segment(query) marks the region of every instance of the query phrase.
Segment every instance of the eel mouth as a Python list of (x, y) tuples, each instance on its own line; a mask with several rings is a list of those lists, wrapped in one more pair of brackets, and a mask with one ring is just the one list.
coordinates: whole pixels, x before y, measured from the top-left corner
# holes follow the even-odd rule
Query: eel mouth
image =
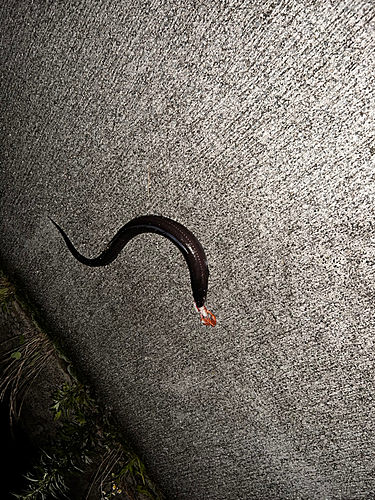
[(198, 308), (194, 301), (194, 307), (195, 309), (200, 315), (201, 320), (203, 324), (208, 326), (209, 325), (214, 327), (217, 323), (216, 316), (203, 305), (203, 306)]

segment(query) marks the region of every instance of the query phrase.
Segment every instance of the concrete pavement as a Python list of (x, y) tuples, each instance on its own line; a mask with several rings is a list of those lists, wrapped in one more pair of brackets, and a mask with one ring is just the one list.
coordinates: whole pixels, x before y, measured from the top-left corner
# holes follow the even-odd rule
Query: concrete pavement
[[(4, 2), (0, 8), (1, 56), (1, 87), (0, 256), (10, 272), (21, 279), (55, 333), (124, 424), (157, 482), (171, 500), (328, 499), (371, 499), (375, 489), (374, 390), (374, 181), (375, 177), (374, 86), (375, 11), (372, 2), (200, 2), (120, 2)], [(209, 259), (210, 276), (207, 306), (218, 316), (217, 328), (204, 328), (193, 310), (188, 271), (182, 256), (166, 239), (153, 235), (137, 236), (110, 267), (91, 269), (74, 260), (47, 216), (59, 223), (84, 255), (95, 257), (125, 222), (147, 212), (167, 216), (187, 226), (201, 240)]]

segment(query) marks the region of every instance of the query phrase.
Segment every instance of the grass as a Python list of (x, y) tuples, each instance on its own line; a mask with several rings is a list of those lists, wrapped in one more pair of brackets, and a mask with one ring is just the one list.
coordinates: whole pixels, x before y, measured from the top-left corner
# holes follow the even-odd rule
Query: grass
[(51, 425), (57, 426), (56, 436), (47, 449), (41, 450), (39, 461), (27, 475), (28, 487), (24, 493), (13, 496), (21, 500), (44, 500), (69, 495), (68, 483), (74, 476), (86, 474), (95, 466), (86, 495), (88, 499), (92, 489), (96, 489), (103, 500), (127, 498), (133, 500), (144, 498), (163, 500), (164, 496), (150, 478), (143, 463), (126, 438), (120, 431), (113, 416), (108, 413), (105, 408), (100, 407), (87, 384), (82, 383), (77, 376), (73, 366), (57, 342), (53, 340), (43, 326), (35, 309), (14, 284), (0, 270), (0, 303), (4, 314), (9, 314), (12, 309), (16, 309), (16, 313), (25, 315), (29, 318), (30, 329), (15, 339), (9, 340), (18, 343), (14, 348), (4, 349), (4, 368), (0, 380), (0, 400), (8, 399), (11, 420), (22, 418), (22, 409), (25, 398), (32, 385), (48, 363), (61, 362), (65, 368), (67, 381), (56, 388), (51, 398)]

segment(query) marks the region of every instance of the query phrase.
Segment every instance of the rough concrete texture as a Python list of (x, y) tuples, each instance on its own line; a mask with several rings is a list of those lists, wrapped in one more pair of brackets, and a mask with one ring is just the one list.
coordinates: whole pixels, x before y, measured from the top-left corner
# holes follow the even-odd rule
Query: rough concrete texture
[[(1, 227), (1, 257), (10, 271), (22, 279), (57, 334), (67, 343), (75, 358), (122, 420), (156, 479), (171, 500), (327, 499), (373, 499), (375, 488), (374, 314), (375, 46), (375, 8), (372, 1), (191, 2), (185, 1), (49, 2), (5, 1), (1, 7), (2, 68)], [(208, 304), (219, 320), (216, 328), (203, 327), (194, 312), (187, 268), (181, 254), (166, 240), (153, 234), (135, 238), (113, 264), (106, 268), (89, 269), (74, 260), (47, 216), (53, 217), (66, 231), (83, 254), (95, 257), (122, 225), (135, 216), (148, 213), (162, 214), (182, 222), (199, 237), (209, 258), (210, 272)]]

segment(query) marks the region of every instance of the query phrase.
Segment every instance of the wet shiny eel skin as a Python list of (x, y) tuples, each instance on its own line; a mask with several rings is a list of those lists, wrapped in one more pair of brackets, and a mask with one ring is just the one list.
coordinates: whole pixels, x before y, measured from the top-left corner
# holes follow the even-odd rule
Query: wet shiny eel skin
[(57, 223), (50, 219), (62, 235), (72, 255), (80, 262), (88, 266), (94, 267), (107, 265), (114, 261), (127, 243), (134, 237), (142, 233), (155, 233), (163, 236), (170, 240), (180, 250), (184, 257), (189, 268), (195, 308), (200, 315), (202, 324), (216, 326), (216, 318), (213, 313), (207, 310), (205, 303), (207, 291), (209, 273), (207, 259), (203, 247), (191, 231), (181, 224), (166, 217), (153, 215), (147, 215), (132, 219), (120, 229), (109, 243), (104, 251), (98, 257), (91, 259), (85, 257), (78, 252), (64, 231)]

